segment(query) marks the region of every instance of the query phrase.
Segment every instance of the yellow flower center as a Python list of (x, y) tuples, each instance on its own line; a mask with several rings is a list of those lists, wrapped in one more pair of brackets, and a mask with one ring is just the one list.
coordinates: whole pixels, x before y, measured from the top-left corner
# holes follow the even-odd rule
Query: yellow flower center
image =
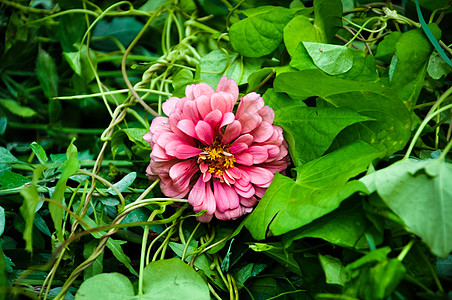
[(208, 172), (219, 177), (223, 176), (223, 172), (228, 169), (234, 166), (235, 159), (233, 155), (229, 151), (228, 145), (222, 144), (218, 137), (212, 144), (203, 148), (203, 152), (201, 152), (200, 157), (208, 167)]

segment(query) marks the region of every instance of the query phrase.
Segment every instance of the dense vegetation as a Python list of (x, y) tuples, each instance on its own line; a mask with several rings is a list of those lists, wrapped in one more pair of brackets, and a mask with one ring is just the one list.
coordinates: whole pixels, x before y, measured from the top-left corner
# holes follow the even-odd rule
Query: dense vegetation
[[(451, 46), (452, 40), (451, 3), (445, 0), (377, 2), (345, 0), (285, 1), (187, 0), (93, 1), (47, 0), (25, 1), (0, 0), (0, 252), (0, 299), (168, 299), (172, 297), (194, 299), (450, 299), (452, 287), (452, 190), (451, 139), (452, 127)], [(162, 104), (171, 96), (183, 98), (188, 85), (206, 83), (215, 88), (224, 75), (238, 83), (240, 97), (256, 91), (275, 112), (274, 124), (283, 128), (291, 160), (286, 172), (277, 173), (252, 213), (234, 220), (203, 223), (196, 220), (204, 211), (194, 212), (187, 199), (170, 198), (163, 194), (158, 181), (145, 176), (152, 148), (144, 138), (153, 119), (162, 114)]]

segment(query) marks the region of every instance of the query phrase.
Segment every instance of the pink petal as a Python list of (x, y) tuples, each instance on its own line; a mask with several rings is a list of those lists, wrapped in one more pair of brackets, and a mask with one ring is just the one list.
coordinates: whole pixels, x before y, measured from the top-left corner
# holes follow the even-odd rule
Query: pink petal
[(228, 169), (227, 168), (227, 172), (235, 179), (237, 179), (241, 178), (241, 172), (239, 168), (233, 167)]
[(220, 127), (221, 128), (227, 125), (232, 123), (235, 119), (235, 115), (232, 112), (228, 112), (223, 115), (223, 118), (221, 122)]
[(215, 92), (212, 87), (205, 83), (200, 83), (193, 86), (193, 94), (195, 99), (201, 96), (202, 95), (207, 96), (209, 99)]
[(252, 184), (248, 184), (247, 186), (243, 187), (237, 184), (235, 184), (234, 187), (237, 194), (243, 197), (248, 198), (254, 196), (255, 192), (255, 190)]
[(229, 79), (223, 76), (218, 84), (216, 91), (219, 92), (225, 92), (230, 93), (235, 103), (235, 100), (237, 100), (239, 95), (239, 91), (237, 83), (232, 79)]
[(210, 111), (211, 113), (212, 109), (210, 103), (210, 98), (204, 95), (203, 95), (195, 99), (196, 103), (196, 105), (201, 116), (203, 119)]
[(213, 184), (214, 184), (214, 193), (216, 201), (216, 206), (218, 210), (223, 212), (229, 209), (234, 209), (238, 207), (239, 207), (239, 198), (237, 194), (233, 188), (225, 184), (224, 184), (217, 180), (215, 180)]
[(254, 114), (264, 106), (264, 101), (262, 97), (261, 98), (259, 94), (253, 92), (248, 94), (243, 97), (242, 98), (239, 104), (236, 115), (237, 119), (241, 118), (244, 114), (248, 113)]
[(171, 178), (173, 182), (174, 187), (178, 190), (184, 190), (188, 188), (189, 186), (190, 180), (193, 175), (197, 172), (196, 164), (194, 161), (186, 160), (188, 161), (184, 161), (174, 164), (169, 171), (169, 175)]
[(199, 165), (199, 168), (202, 173), (206, 173), (208, 169), (208, 166), (203, 162), (202, 161)]
[(256, 186), (255, 189), (255, 195), (260, 198), (262, 198), (264, 195), (267, 189), (267, 188), (260, 187)]
[(218, 93), (216, 93), (211, 96), (211, 104), (212, 110), (218, 109), (219, 110), (223, 113), (231, 112), (235, 103), (236, 99), (233, 99), (231, 94), (222, 92)]
[(152, 136), (153, 136), (151, 132), (147, 132), (149, 133), (144, 134), (143, 138), (146, 142), (151, 143), (152, 143)]
[(194, 206), (198, 206), (202, 204), (202, 203), (205, 199), (206, 189), (206, 185), (204, 181), (203, 181), (201, 177), (199, 177), (197, 181), (193, 187), (192, 188), (188, 196), (188, 200), (190, 205)]
[(195, 130), (199, 140), (208, 145), (212, 144), (213, 140), (213, 131), (211, 126), (206, 122), (202, 120), (200, 120), (195, 127)]
[[(208, 213), (206, 212), (204, 213), (200, 216), (197, 217), (197, 221), (204, 223), (207, 223), (211, 221), (213, 217), (213, 215), (206, 214)], [(201, 210), (200, 208), (199, 211)]]
[(235, 143), (244, 143), (248, 145), (249, 147), (253, 141), (253, 136), (249, 134), (244, 134), (237, 138), (232, 144), (233, 145)]
[(229, 143), (240, 135), (242, 128), (241, 123), (238, 121), (236, 120), (227, 126), (223, 135), (223, 137), (221, 141), (223, 144), (227, 144)]
[(228, 210), (224, 212), (222, 212), (218, 210), (215, 213), (216, 218), (220, 220), (234, 220), (238, 218), (243, 215), (243, 212), (240, 206), (235, 209)]
[(264, 162), (268, 157), (268, 152), (266, 148), (259, 146), (251, 146), (248, 150), (247, 152), (251, 154), (253, 157), (253, 164), (259, 164)]
[(248, 153), (244, 152), (243, 153), (235, 154), (234, 157), (236, 161), (236, 163), (241, 165), (248, 166), (252, 166), (253, 164), (253, 160), (254, 160), (252, 155)]
[(261, 124), (262, 120), (262, 119), (258, 114), (254, 113), (243, 113), (240, 118), (238, 118), (242, 126), (242, 133), (247, 133), (252, 131)]
[(250, 180), (252, 183), (262, 187), (268, 187), (274, 176), (274, 174), (270, 171), (264, 168), (260, 167), (252, 166), (254, 167), (240, 167), (240, 168), (242, 172), (246, 172), (249, 176)]
[(163, 103), (162, 104), (162, 109), (164, 113), (168, 116), (169, 116), (174, 112), (177, 102), (181, 99), (177, 97), (171, 97), (168, 99)]
[(251, 132), (251, 136), (252, 134), (254, 138), (254, 142), (262, 142), (266, 141), (272, 136), (273, 132), (273, 125), (267, 122), (263, 121), (256, 129)]
[(274, 122), (275, 114), (273, 109), (268, 106), (265, 106), (258, 110), (258, 114), (262, 117), (263, 121), (269, 122), (271, 124)]
[(240, 197), (240, 203), (242, 206), (249, 207), (254, 207), (258, 202), (257, 198), (253, 196), (254, 197), (245, 198), (247, 197)]
[(183, 113), (183, 117), (184, 119), (188, 119), (194, 122), (195, 124), (199, 119), (199, 114), (197, 106), (195, 101), (186, 101), (183, 106), (183, 110), (182, 108)]
[(229, 148), (231, 154), (237, 155), (248, 149), (248, 145), (244, 143), (233, 143)]
[(176, 147), (175, 156), (176, 157), (179, 159), (186, 159), (194, 157), (200, 154), (202, 150), (198, 148), (188, 145), (180, 145)]
[(222, 112), (220, 110), (216, 109), (209, 113), (204, 117), (204, 121), (208, 123), (211, 127), (211, 128), (215, 128), (221, 120), (223, 116)]
[(177, 128), (179, 129), (186, 134), (194, 138), (198, 138), (197, 137), (195, 130), (195, 125), (193, 121), (188, 119), (182, 119), (184, 120), (180, 120), (177, 124)]

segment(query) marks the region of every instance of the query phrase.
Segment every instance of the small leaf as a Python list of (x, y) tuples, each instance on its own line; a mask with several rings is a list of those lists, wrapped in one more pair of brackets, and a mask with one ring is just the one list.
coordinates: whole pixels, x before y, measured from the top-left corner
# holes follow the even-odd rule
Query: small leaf
[(45, 151), (42, 146), (35, 142), (34, 142), (32, 143), (31, 143), (30, 147), (38, 159), (41, 164), (45, 164), (48, 160), (48, 158)]
[(52, 57), (44, 50), (40, 47), (38, 54), (36, 62), (36, 74), (40, 83), (40, 84), (45, 96), (49, 99), (58, 96), (58, 74), (55, 63)]
[(129, 279), (125, 276), (119, 273), (103, 273), (92, 277), (84, 281), (75, 295), (75, 300), (97, 300), (101, 299), (118, 300), (130, 300), (135, 299), (134, 294), (134, 290), (132, 284)]
[(318, 256), (322, 267), (325, 273), (326, 283), (331, 284), (335, 284), (339, 285), (344, 286), (348, 279), (344, 266), (342, 264), (341, 260), (335, 257), (328, 255), (321, 255), (319, 252)]
[(303, 44), (314, 63), (317, 67), (326, 73), (330, 75), (335, 75), (342, 74), (348, 71), (352, 68), (353, 64), (353, 55), (348, 47), (337, 45), (309, 42), (303, 42)]
[(283, 30), (286, 25), (293, 17), (293, 11), (284, 7), (276, 6), (261, 6), (261, 7), (249, 9), (242, 12), (248, 16), (248, 17), (232, 25), (229, 32), (231, 44), (235, 51), (247, 57), (260, 57), (268, 54), (274, 51), (280, 44), (283, 38)]
[[(135, 172), (131, 172), (123, 177), (121, 180), (114, 184), (115, 187), (121, 192), (122, 192), (128, 188), (134, 181), (136, 179), (137, 173)], [(113, 195), (117, 195), (116, 191), (109, 187), (107, 190), (107, 192)]]
[[(88, 278), (90, 278), (103, 272), (103, 261), (104, 251), (101, 252), (101, 253), (91, 265), (85, 269), (83, 274), (84, 278), (85, 282)], [(94, 240), (91, 241), (85, 244), (83, 250), (83, 255), (85, 259), (87, 259), (92, 255), (96, 248), (98, 244), (98, 241)]]
[(174, 299), (201, 300), (205, 299), (207, 300), (211, 299), (209, 289), (207, 285), (200, 275), (192, 268), (177, 258), (154, 261), (145, 267), (143, 277), (143, 291), (145, 295), (145, 299), (166, 299), (170, 300)]
[(7, 118), (3, 116), (4, 117), (0, 117), (0, 135), (3, 135), (7, 127), (7, 122), (8, 124)]
[(18, 116), (26, 118), (32, 117), (36, 115), (36, 111), (29, 107), (24, 106), (20, 105), (17, 101), (14, 100), (0, 99), (0, 104), (7, 109), (12, 113)]
[[(83, 78), (88, 82), (94, 79), (97, 66), (97, 60), (93, 50), (89, 51), (90, 55), (88, 59), (88, 49), (86, 45), (84, 45), (76, 52), (63, 52), (64, 57), (76, 74)], [(92, 68), (89, 62), (89, 58), (93, 66), (94, 70)]]

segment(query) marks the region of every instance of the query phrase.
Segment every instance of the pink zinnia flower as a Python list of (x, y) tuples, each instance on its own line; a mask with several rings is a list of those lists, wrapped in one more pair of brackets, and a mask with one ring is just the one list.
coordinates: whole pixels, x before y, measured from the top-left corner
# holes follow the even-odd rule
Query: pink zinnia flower
[(156, 117), (152, 122), (149, 133), (145, 134), (144, 139), (152, 146), (151, 161), (146, 172), (151, 179), (161, 178), (161, 190), (167, 197), (182, 198), (188, 194), (188, 199), (195, 212), (206, 210), (197, 220), (208, 223), (214, 215), (220, 220), (235, 219), (250, 212), (269, 186), (276, 172), (284, 171), (288, 166), (287, 144), (284, 140), (281, 127), (273, 125), (274, 111), (268, 106), (264, 106), (264, 99), (258, 94), (253, 92), (243, 96), (234, 115), (233, 110), (239, 95), (238, 87), (234, 80), (223, 77), (220, 81), (215, 92), (207, 83), (186, 86), (186, 98), (170, 97), (162, 106), (164, 113), (169, 117)]

